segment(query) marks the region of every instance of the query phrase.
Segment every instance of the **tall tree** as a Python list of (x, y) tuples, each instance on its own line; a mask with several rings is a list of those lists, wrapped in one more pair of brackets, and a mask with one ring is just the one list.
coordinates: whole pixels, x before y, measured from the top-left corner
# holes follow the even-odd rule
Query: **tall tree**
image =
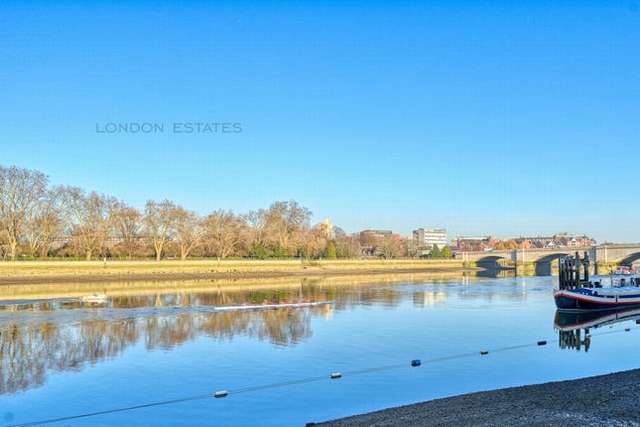
[(93, 256), (105, 253), (106, 245), (112, 233), (112, 213), (117, 203), (116, 199), (94, 192), (87, 194), (82, 189), (75, 187), (65, 187), (63, 190), (64, 206), (70, 217), (71, 225), (71, 234), (78, 250), (84, 254), (86, 260), (91, 260)]
[(34, 216), (34, 212), (45, 196), (47, 184), (47, 177), (42, 172), (14, 167), (5, 168), (0, 166), (0, 226), (3, 231), (9, 247), (9, 255), (12, 260), (16, 260), (18, 246), (24, 235), (27, 221)]
[(283, 251), (288, 255), (294, 255), (297, 251), (296, 244), (301, 243), (299, 235), (309, 228), (309, 223), (311, 216), (311, 211), (305, 207), (301, 206), (294, 200), (288, 201), (280, 201), (273, 203), (265, 213), (264, 224), (264, 231), (267, 242), (275, 251)]
[(362, 255), (362, 248), (361, 248), (359, 236), (350, 235), (350, 236), (344, 235), (336, 238), (336, 250), (338, 258), (354, 258), (358, 257)]
[(403, 255), (403, 242), (401, 237), (394, 234), (385, 236), (382, 242), (381, 248), (382, 254), (385, 258), (393, 258), (398, 257)]
[(230, 211), (218, 210), (207, 216), (203, 221), (203, 238), (207, 253), (222, 259), (237, 253), (247, 243), (249, 232), (248, 227), (244, 218), (236, 215)]
[(442, 258), (452, 258), (453, 256), (451, 249), (449, 246), (444, 246), (441, 250), (440, 254)]
[(134, 255), (139, 247), (139, 243), (142, 233), (142, 214), (136, 209), (127, 205), (123, 202), (118, 202), (114, 207), (112, 214), (113, 223), (117, 236), (121, 243), (128, 258), (131, 259)]
[(310, 229), (304, 229), (296, 233), (297, 244), (298, 248), (298, 255), (308, 258), (318, 258), (326, 255), (327, 249), (327, 235), (324, 229), (319, 225), (318, 225)]
[(191, 251), (202, 242), (202, 227), (201, 221), (195, 212), (189, 211), (177, 205), (173, 213), (174, 218), (175, 240), (179, 250), (181, 260), (186, 260)]
[[(266, 223), (266, 210), (262, 209), (258, 209), (260, 210), (252, 211), (242, 216), (243, 221), (247, 224), (249, 235), (249, 245), (254, 248), (266, 248), (266, 235), (265, 231)], [(224, 211), (215, 211), (219, 213)]]
[(55, 242), (63, 239), (66, 223), (66, 216), (64, 213), (63, 197), (64, 191), (63, 187), (56, 187), (47, 190), (44, 196), (33, 213), (28, 219), (26, 237), (30, 256), (34, 256), (38, 255), (42, 258), (46, 257)]
[(441, 252), (438, 246), (436, 245), (434, 245), (430, 253), (432, 259), (433, 258), (440, 258), (442, 257)]
[(330, 240), (327, 245), (327, 259), (334, 260), (337, 258), (337, 250), (336, 245), (334, 240)]
[(174, 203), (168, 200), (164, 200), (160, 202), (150, 200), (146, 204), (145, 209), (144, 222), (147, 238), (154, 250), (157, 262), (161, 260), (166, 245), (175, 235), (174, 227), (175, 223), (175, 214), (177, 207)]

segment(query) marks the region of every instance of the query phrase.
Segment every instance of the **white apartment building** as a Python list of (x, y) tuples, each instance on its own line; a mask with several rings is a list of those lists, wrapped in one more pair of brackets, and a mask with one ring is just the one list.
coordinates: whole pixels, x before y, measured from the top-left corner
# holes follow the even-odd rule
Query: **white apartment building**
[(417, 248), (431, 248), (436, 246), (440, 249), (448, 245), (447, 233), (446, 229), (440, 228), (420, 228), (413, 231), (413, 239)]

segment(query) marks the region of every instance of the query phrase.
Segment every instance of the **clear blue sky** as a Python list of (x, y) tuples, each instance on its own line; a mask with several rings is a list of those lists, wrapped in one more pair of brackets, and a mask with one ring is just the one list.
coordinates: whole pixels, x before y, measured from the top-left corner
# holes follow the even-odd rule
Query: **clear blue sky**
[[(147, 199), (169, 198), (201, 213), (222, 207), (241, 212), (267, 206), (271, 201), (294, 198), (311, 209), (317, 221), (326, 216), (350, 232), (365, 228), (388, 228), (405, 234), (417, 226), (446, 226), (452, 235), (489, 234), (501, 236), (561, 232), (586, 232), (601, 240), (640, 241), (638, 179), (640, 175), (640, 6), (636, 0), (605, 2), (444, 2), (226, 2), (91, 2), (3, 2), (0, 8), (0, 164), (36, 168), (48, 174), (53, 183), (73, 184), (117, 196), (140, 208)], [(97, 134), (96, 122), (240, 122), (243, 130), (240, 134), (177, 135), (169, 132), (151, 135)]]

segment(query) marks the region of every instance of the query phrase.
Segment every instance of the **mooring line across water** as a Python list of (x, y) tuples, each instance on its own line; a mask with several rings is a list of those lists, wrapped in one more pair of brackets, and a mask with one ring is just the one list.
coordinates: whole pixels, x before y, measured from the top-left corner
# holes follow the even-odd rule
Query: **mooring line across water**
[(154, 402), (125, 407), (111, 409), (87, 413), (36, 421), (20, 424), (10, 425), (6, 427), (25, 427), (41, 425), (83, 418), (129, 411), (146, 408), (166, 405), (210, 398), (212, 394), (208, 393), (206, 394), (170, 400)]
[[(478, 351), (462, 353), (454, 355), (437, 357), (429, 359), (413, 359), (409, 363), (393, 364), (340, 372), (334, 372), (329, 375), (316, 376), (266, 384), (227, 390), (220, 390), (203, 394), (169, 400), (153, 402), (130, 406), (66, 416), (10, 425), (5, 427), (29, 427), (102, 415), (131, 411), (139, 409), (168, 405), (190, 401), (201, 400), (212, 398), (225, 398), (232, 395), (254, 392), (264, 390), (329, 380), (334, 381), (346, 376), (355, 376), (369, 373), (409, 367), (413, 369), (422, 365), (476, 356), (486, 357), (490, 354), (526, 348), (547, 346), (547, 342), (560, 342), (555, 339), (537, 341), (492, 349), (482, 349)], [(627, 328), (606, 331), (590, 334), (591, 337), (615, 334), (640, 329), (640, 327)]]

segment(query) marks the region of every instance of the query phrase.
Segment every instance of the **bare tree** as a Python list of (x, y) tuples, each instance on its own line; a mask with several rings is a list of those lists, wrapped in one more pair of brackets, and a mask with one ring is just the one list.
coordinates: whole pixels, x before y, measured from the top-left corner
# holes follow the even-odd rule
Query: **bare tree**
[(311, 211), (292, 200), (275, 202), (269, 208), (251, 212), (243, 217), (224, 210), (213, 212), (203, 223), (197, 215), (167, 200), (161, 202), (149, 201), (146, 205), (144, 214), (116, 199), (94, 192), (88, 193), (77, 187), (48, 188), (46, 176), (38, 171), (0, 166), (0, 257), (16, 259), (22, 247), (31, 255), (45, 257), (51, 252), (57, 242), (62, 243), (60, 253), (67, 253), (67, 242), (76, 255), (81, 254), (88, 260), (98, 255), (106, 255), (116, 250), (130, 258), (136, 254), (141, 240), (146, 238), (154, 251), (156, 259), (160, 260), (169, 247), (176, 247), (182, 260), (186, 258), (201, 245), (206, 252), (221, 258), (247, 254), (251, 242), (251, 253), (261, 253), (260, 257), (303, 255), (315, 257), (324, 253), (330, 234), (309, 226)]
[(218, 210), (210, 214), (203, 220), (204, 240), (207, 252), (219, 258), (225, 258), (236, 253), (246, 243), (249, 232), (247, 224), (244, 218), (233, 214), (231, 211)]
[(160, 261), (166, 245), (175, 235), (174, 227), (175, 221), (175, 214), (177, 207), (174, 203), (168, 200), (157, 202), (149, 200), (146, 204), (145, 209), (144, 222), (147, 238), (154, 250), (157, 261)]
[(309, 258), (318, 258), (324, 255), (327, 247), (328, 241), (325, 231), (320, 224), (310, 229), (307, 229), (297, 233), (299, 241), (298, 243), (300, 250), (300, 255)]
[(123, 247), (128, 259), (132, 258), (139, 246), (139, 241), (141, 237), (142, 227), (142, 214), (136, 209), (127, 205), (123, 202), (118, 202), (115, 205), (111, 215), (116, 234)]
[(64, 205), (70, 217), (71, 223), (71, 234), (78, 250), (84, 253), (86, 260), (91, 260), (94, 255), (103, 254), (106, 248), (106, 243), (110, 236), (112, 229), (112, 213), (117, 202), (115, 199), (93, 192), (87, 195), (82, 189), (75, 187), (67, 187), (63, 189)]
[[(260, 208), (259, 210), (251, 211), (241, 217), (248, 227), (249, 236), (248, 237), (250, 245), (258, 245), (265, 246), (266, 244), (265, 234), (266, 220), (266, 210)], [(220, 213), (224, 211), (216, 211)]]
[(394, 234), (385, 236), (380, 247), (382, 254), (385, 258), (393, 258), (406, 255), (406, 247), (403, 240), (400, 236)]
[(202, 229), (200, 219), (195, 212), (189, 211), (180, 206), (177, 206), (172, 214), (174, 218), (175, 237), (175, 241), (178, 246), (181, 260), (186, 260), (191, 251), (202, 242)]
[(309, 228), (309, 223), (311, 216), (311, 211), (305, 207), (301, 206), (295, 201), (279, 201), (272, 204), (264, 214), (264, 232), (267, 243), (275, 249), (285, 251), (287, 255), (293, 255), (297, 250), (301, 242), (300, 235)]
[(7, 234), (5, 230), (1, 230), (0, 233), (0, 258), (4, 260), (7, 258), (9, 252), (9, 248)]
[(18, 168), (13, 166), (8, 168), (0, 167), (0, 225), (8, 242), (9, 255), (12, 260), (16, 259), (18, 246), (24, 235), (27, 221), (34, 213), (45, 194), (47, 183), (47, 177), (40, 172), (32, 170)]
[(65, 229), (65, 216), (63, 212), (63, 202), (64, 188), (60, 187), (55, 187), (46, 191), (45, 195), (38, 204), (36, 208), (28, 219), (26, 229), (26, 238), (30, 255), (33, 256), (39, 255), (42, 259), (47, 256), (53, 244), (57, 241), (62, 239)]
[(338, 258), (355, 258), (361, 256), (362, 251), (358, 236), (346, 236), (336, 237), (336, 250)]

